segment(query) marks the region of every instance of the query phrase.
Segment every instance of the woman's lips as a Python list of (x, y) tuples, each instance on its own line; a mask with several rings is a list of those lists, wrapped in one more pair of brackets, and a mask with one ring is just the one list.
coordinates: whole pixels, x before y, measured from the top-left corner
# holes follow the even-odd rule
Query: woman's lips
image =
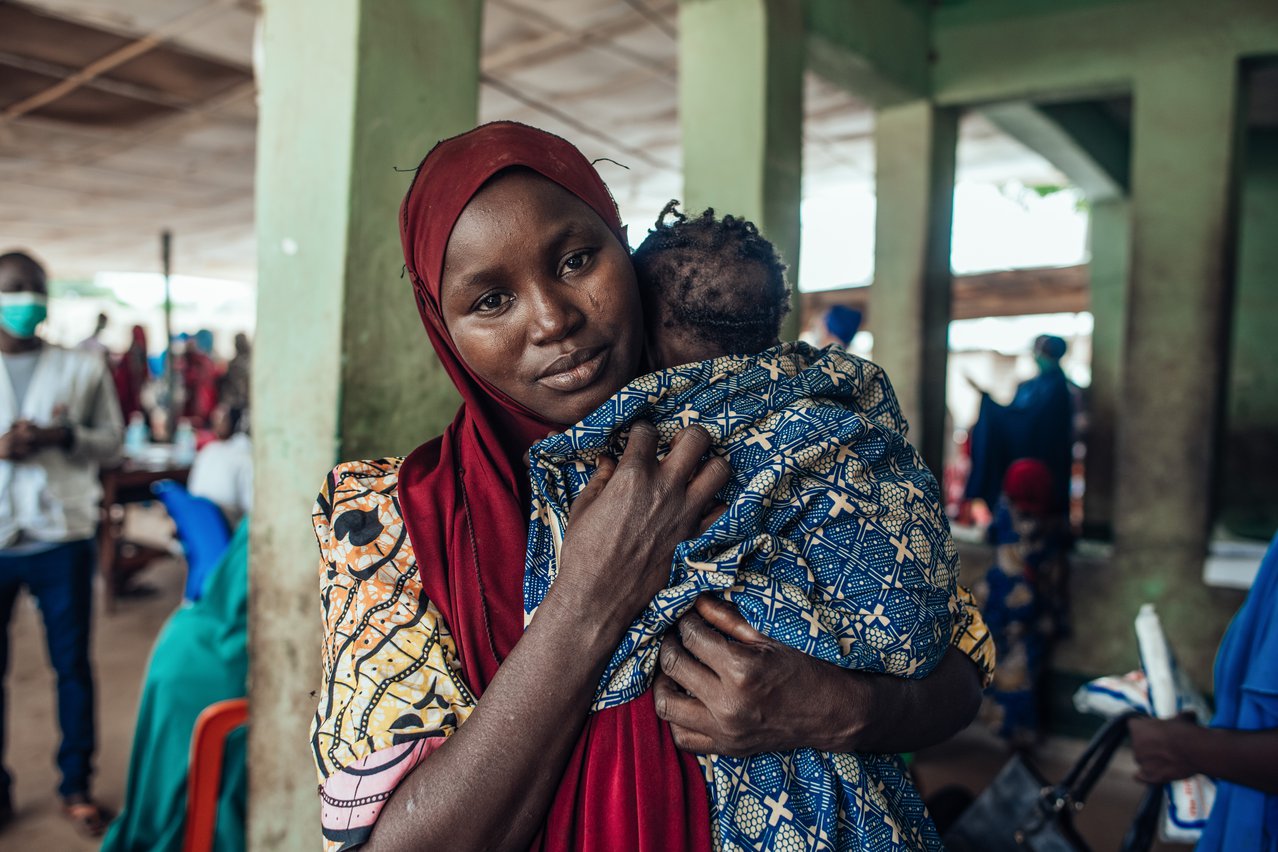
[(591, 385), (601, 373), (607, 360), (609, 347), (599, 347), (591, 350), (578, 350), (582, 354), (575, 353), (557, 360), (551, 367), (549, 371), (538, 378), (539, 382), (560, 392), (574, 392)]

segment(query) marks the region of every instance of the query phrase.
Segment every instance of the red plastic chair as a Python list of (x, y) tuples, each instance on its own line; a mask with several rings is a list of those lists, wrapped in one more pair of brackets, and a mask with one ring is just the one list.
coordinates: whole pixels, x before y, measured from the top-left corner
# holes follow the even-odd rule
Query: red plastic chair
[(225, 742), (228, 734), (248, 721), (248, 702), (246, 698), (237, 698), (214, 703), (203, 710), (197, 720), (193, 734), (188, 779), (188, 793), (183, 848), (184, 852), (212, 852), (214, 838)]

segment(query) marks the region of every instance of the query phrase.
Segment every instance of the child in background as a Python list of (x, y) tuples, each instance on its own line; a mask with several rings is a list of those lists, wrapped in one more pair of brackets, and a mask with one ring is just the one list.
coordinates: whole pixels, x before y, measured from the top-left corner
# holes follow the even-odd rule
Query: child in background
[(995, 563), (974, 591), (996, 647), (999, 665), (987, 694), (982, 716), (999, 735), (1017, 747), (1029, 747), (1038, 740), (1044, 719), (1043, 685), (1052, 643), (1066, 631), (1067, 601), (1064, 590), (1066, 541), (1052, 507), (1054, 481), (1046, 463), (1036, 459), (1020, 459), (1009, 465), (989, 535), (995, 550)]

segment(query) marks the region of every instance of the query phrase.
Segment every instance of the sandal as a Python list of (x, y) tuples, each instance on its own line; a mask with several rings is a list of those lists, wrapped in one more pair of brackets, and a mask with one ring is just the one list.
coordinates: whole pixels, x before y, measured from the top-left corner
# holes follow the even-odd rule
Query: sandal
[(77, 794), (63, 799), (62, 808), (63, 815), (68, 819), (82, 836), (89, 838), (99, 838), (105, 831), (113, 816), (111, 812), (95, 802), (86, 794)]

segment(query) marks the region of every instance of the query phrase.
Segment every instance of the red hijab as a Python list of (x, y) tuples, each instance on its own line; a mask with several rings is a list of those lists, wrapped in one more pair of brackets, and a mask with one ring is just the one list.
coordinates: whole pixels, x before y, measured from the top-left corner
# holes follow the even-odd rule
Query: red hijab
[(1046, 515), (1052, 508), (1054, 495), (1053, 480), (1050, 468), (1042, 460), (1031, 458), (1024, 458), (1015, 461), (1009, 466), (1003, 481), (1003, 491), (1007, 496), (1012, 505), (1021, 510), (1034, 515)]
[[(528, 168), (559, 184), (593, 209), (625, 245), (619, 214), (609, 191), (592, 166), (574, 146), (557, 136), (514, 122), (494, 122), (438, 144), (422, 163), (401, 207), (401, 236), (407, 268), (423, 323), (441, 361), (462, 396), (462, 406), (443, 436), (419, 447), (402, 464), (398, 489), (401, 510), (418, 562), (425, 595), (438, 607), (455, 640), (466, 683), (480, 695), (523, 633), (523, 580), (529, 511), (528, 480), (521, 458), (532, 442), (558, 428), (484, 381), (461, 359), (444, 324), (439, 298), (445, 250), (454, 225), (471, 198), (495, 175), (514, 166)], [(707, 789), (695, 757), (675, 749), (669, 727), (657, 718), (650, 692), (622, 706), (590, 715), (567, 768), (534, 850), (710, 850)]]

